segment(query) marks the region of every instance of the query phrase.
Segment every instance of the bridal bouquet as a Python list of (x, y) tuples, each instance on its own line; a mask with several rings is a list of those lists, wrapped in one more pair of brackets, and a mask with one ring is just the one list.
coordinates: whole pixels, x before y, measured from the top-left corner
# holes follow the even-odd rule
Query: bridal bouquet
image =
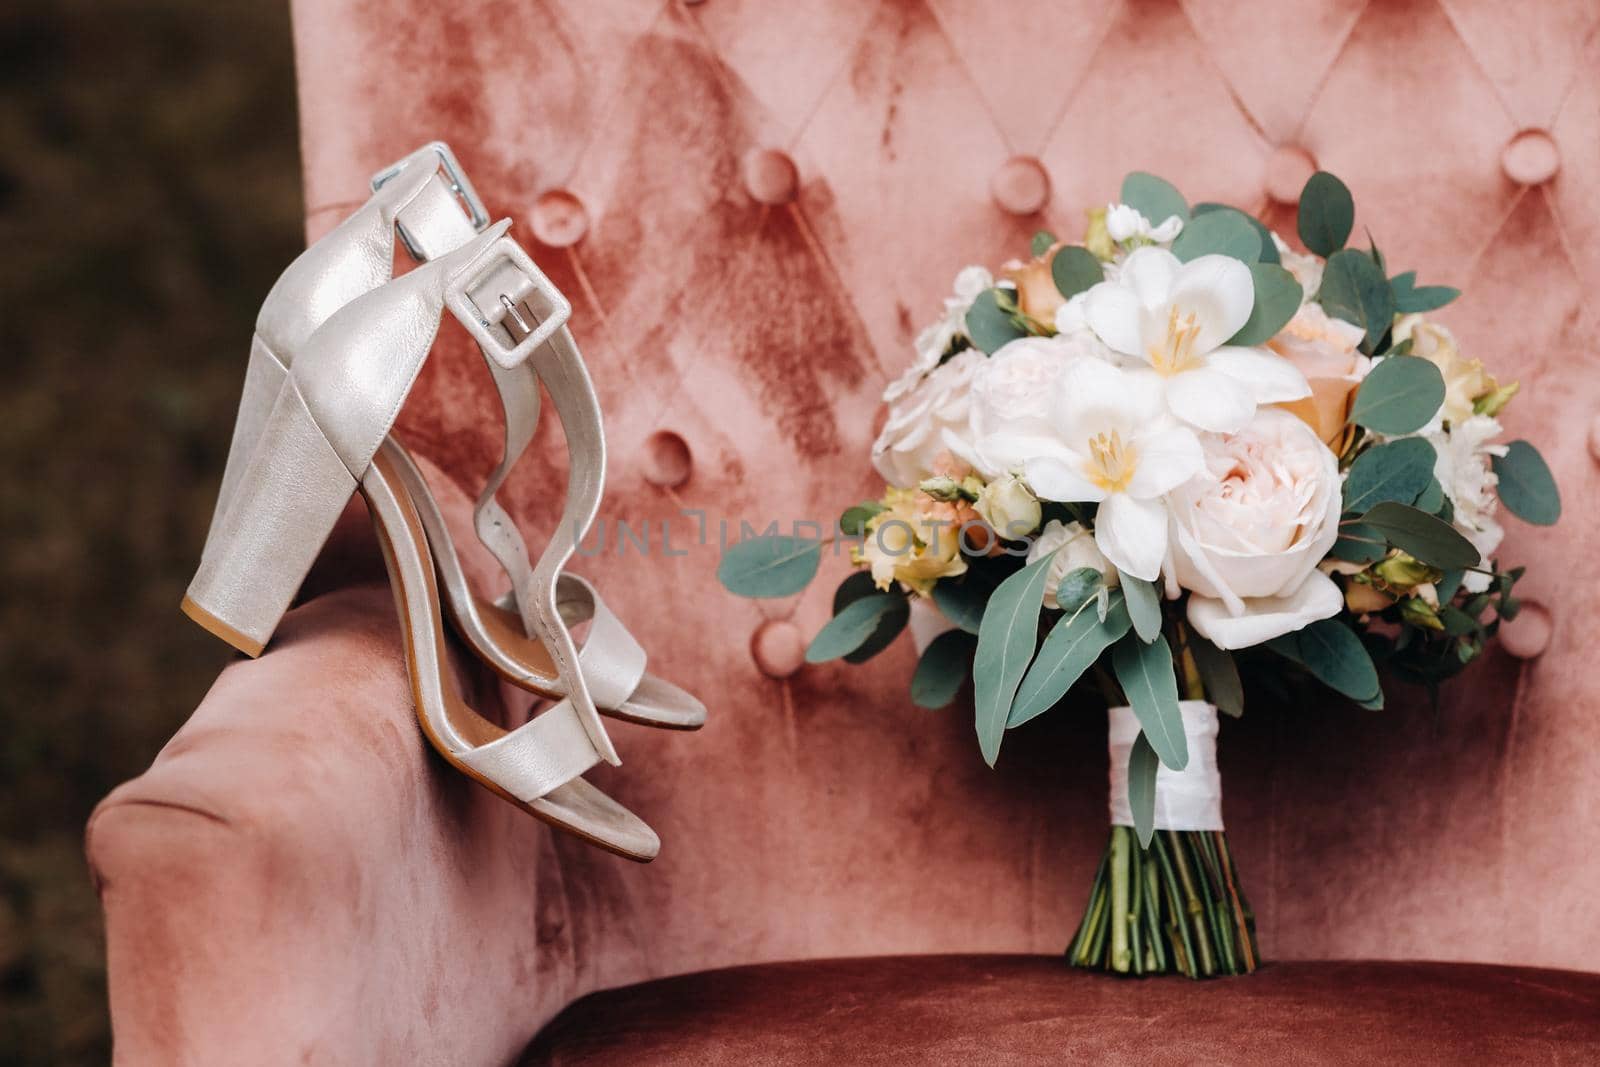
[[(1169, 182), (1134, 172), (1106, 210), (1092, 212), (1081, 245), (1037, 233), (1028, 260), (962, 270), (939, 318), (916, 338), (916, 361), (883, 395), (890, 411), (872, 458), (888, 485), (882, 498), (848, 508), (837, 524), (858, 568), (837, 591), (833, 618), (813, 639), (807, 660), (861, 662), (882, 650), (917, 615), (938, 620), (910, 683), (915, 704), (944, 707), (971, 676), (979, 748), (992, 766), (1007, 732), (1085, 693), (1108, 706), (1112, 834), (1068, 959), (1121, 973), (1245, 974), (1258, 963), (1253, 921), (1223, 829), (1215, 751), (1219, 712), (1242, 714), (1246, 676), (1276, 691), (1307, 677), (1372, 710), (1384, 706), (1380, 671), (1433, 692), (1475, 658), (1518, 609), (1512, 590), (1523, 569), (1500, 566), (1501, 509), (1538, 525), (1556, 522), (1561, 504), (1551, 474), (1532, 444), (1504, 440), (1498, 416), (1519, 390), (1462, 353), (1449, 330), (1427, 316), (1459, 294), (1392, 269), (1378, 246), (1347, 247), (1355, 215), (1349, 190), (1330, 173), (1314, 174), (1299, 200), (1300, 253), (1250, 215), (1220, 204), (1189, 204)], [(824, 542), (769, 532), (729, 547), (718, 574), (739, 595), (790, 596), (815, 576)]]

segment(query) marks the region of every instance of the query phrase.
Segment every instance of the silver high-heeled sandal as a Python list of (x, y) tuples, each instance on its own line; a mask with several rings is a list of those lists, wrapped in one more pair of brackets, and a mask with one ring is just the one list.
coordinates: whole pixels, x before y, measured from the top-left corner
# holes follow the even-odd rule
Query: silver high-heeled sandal
[(660, 839), (644, 821), (579, 776), (600, 760), (571, 701), (565, 699), (509, 732), (479, 715), (464, 700), (447, 665), (444, 629), (427, 539), (410, 493), (396, 473), (393, 446), (387, 442), (373, 459), (361, 480), (361, 491), (371, 510), (384, 552), (400, 616), (418, 718), (427, 739), (446, 761), (475, 781), (543, 821), (625, 858), (647, 863), (659, 853)]
[[(415, 260), (425, 261), (458, 248), (488, 223), (481, 201), (447, 145), (434, 141), (373, 176), (373, 199), (300, 256), (282, 275), (264, 303), (224, 480), (203, 558), (207, 556), (243, 462), (252, 450), (299, 346), (341, 305), (381, 284), (391, 273), (395, 234)], [(552, 697), (566, 695), (543, 645), (523, 632), (493, 625), (505, 609), (477, 605), (425, 482), (406, 456), (402, 467), (427, 525), (439, 535), (432, 542), (438, 566), (444, 572), (451, 619), (480, 656), (512, 684)], [(529, 366), (502, 367), (484, 351), (506, 413), (504, 455), (474, 505), (474, 523), (481, 539), (513, 580), (513, 590), (531, 580), (525, 543), (495, 495), (532, 438), (539, 414), (538, 380)], [(677, 729), (695, 729), (704, 722), (704, 706), (682, 690), (650, 675), (625, 692), (610, 684), (597, 707), (604, 714), (641, 724)], [(591, 615), (604, 618), (614, 640), (586, 646), (584, 668), (627, 677), (623, 663), (643, 662), (643, 652), (587, 585), (576, 579), (563, 584), (562, 612), (574, 627)], [(516, 306), (505, 293), (510, 322), (536, 317), (532, 288), (513, 267), (499, 279), (519, 295)], [(571, 306), (547, 284), (540, 310), (565, 317)], [(557, 330), (564, 358), (577, 359), (576, 347), (566, 330)], [(603, 450), (598, 431), (598, 404), (587, 397), (595, 414), (593, 442)], [(184, 608), (210, 629), (213, 623), (189, 608), (198, 607), (191, 599)], [(584, 607), (584, 589), (593, 603)]]
[[(350, 302), (312, 335), (297, 358), (218, 530), (218, 541), (191, 585), (185, 610), (222, 636), (264, 645), (360, 477), (360, 487), (378, 523), (399, 600), (419, 718), (429, 739), (448, 761), (534, 815), (633, 859), (649, 859), (660, 846), (649, 826), (578, 778), (598, 762), (620, 762), (595, 708), (576, 647), (557, 607), (556, 580), (576, 544), (571, 531), (559, 531), (519, 592), (565, 696), (509, 734), (466, 709), (443, 667), (440, 611), (427, 541), (410, 494), (394, 477), (388, 431), (428, 352), (446, 307), (464, 325), (498, 367), (548, 360), (546, 341), (565, 324), (567, 308), (521, 248), (503, 234), (509, 223), (501, 221), (467, 244)], [(592, 462), (571, 463), (567, 513), (576, 531), (591, 523), (603, 481), (603, 448)], [(542, 321), (516, 341), (493, 325), (518, 303)], [(515, 304), (500, 301), (508, 265), (522, 281)], [(603, 650), (615, 642), (602, 632), (587, 644)], [(580, 362), (574, 369), (593, 395)], [(628, 671), (642, 676), (642, 659)]]
[(373, 196), (338, 226), (307, 248), (285, 269), (266, 296), (256, 322), (242, 395), (222, 479), (202, 556), (208, 555), (218, 526), (288, 374), (288, 369), (301, 346), (326, 319), (352, 300), (391, 279), (396, 231), (407, 249), (418, 259), (418, 234), (450, 233), (456, 248), (489, 224), (485, 209), (449, 147), (440, 141), (421, 147), (382, 172), (374, 181)]

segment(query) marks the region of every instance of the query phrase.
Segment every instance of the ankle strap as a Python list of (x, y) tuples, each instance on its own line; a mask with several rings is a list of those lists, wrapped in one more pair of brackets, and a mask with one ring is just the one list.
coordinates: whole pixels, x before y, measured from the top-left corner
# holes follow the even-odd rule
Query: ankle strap
[[(560, 680), (596, 748), (607, 762), (621, 762), (601, 722), (581, 668), (578, 650), (558, 610), (556, 587), (562, 569), (593, 522), (603, 490), (605, 456), (598, 401), (572, 336), (563, 322), (571, 307), (524, 253), (492, 262), (465, 290), (480, 327), (504, 335), (510, 350), (495, 351), (480, 337), (479, 345), (505, 412), (502, 456), (478, 495), (474, 508), (474, 530), (507, 575), (526, 634), (540, 639), (549, 651)], [(565, 432), (570, 457), (566, 506), (555, 531), (536, 566), (531, 563), (525, 540), (496, 497), (535, 435), (540, 413), (539, 381), (544, 379)], [(450, 184), (438, 173), (399, 214), (398, 223), (407, 247), (426, 260), (458, 247), (476, 232)], [(506, 357), (551, 320), (563, 323), (527, 359), (509, 365)]]

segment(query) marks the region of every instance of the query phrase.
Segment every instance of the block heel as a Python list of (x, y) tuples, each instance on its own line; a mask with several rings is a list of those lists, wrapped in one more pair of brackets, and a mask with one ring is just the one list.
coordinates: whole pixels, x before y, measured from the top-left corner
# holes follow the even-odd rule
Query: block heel
[(282, 388), (212, 538), (212, 552), (203, 559), (182, 603), (182, 610), (204, 628), (251, 657), (258, 655), (271, 637), (358, 483), (319, 427), (292, 380)]
[(218, 529), (235, 488), (254, 451), (268, 417), (288, 376), (288, 368), (257, 333), (253, 338), (242, 394), (221, 484), (202, 553), (202, 559), (211, 554)]

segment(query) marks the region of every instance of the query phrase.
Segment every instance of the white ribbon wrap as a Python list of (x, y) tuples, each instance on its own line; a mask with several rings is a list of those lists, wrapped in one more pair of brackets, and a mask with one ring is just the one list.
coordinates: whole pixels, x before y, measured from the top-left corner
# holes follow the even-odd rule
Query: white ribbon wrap
[[(1179, 706), (1187, 739), (1188, 763), (1180, 772), (1159, 765), (1156, 780), (1154, 828), (1181, 831), (1222, 831), (1221, 786), (1216, 757), (1218, 719), (1216, 706), (1202, 701), (1181, 701)], [(1108, 746), (1110, 759), (1110, 822), (1112, 826), (1134, 826), (1128, 795), (1128, 756), (1140, 730), (1140, 723), (1130, 707), (1109, 708)]]

